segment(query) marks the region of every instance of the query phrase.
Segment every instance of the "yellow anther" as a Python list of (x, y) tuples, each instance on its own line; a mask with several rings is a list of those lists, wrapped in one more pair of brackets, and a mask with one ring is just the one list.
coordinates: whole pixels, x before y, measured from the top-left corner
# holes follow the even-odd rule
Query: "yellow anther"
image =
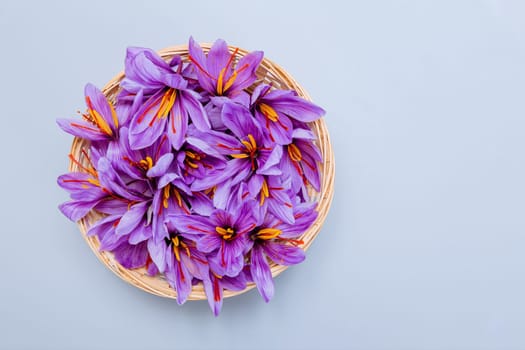
[(232, 75), (230, 77), (226, 82), (224, 86), (223, 92), (228, 90), (233, 84), (235, 81), (237, 77), (238, 72), (236, 71), (234, 71)]
[(254, 150), (258, 149), (257, 148), (256, 142), (252, 134), (248, 134), (248, 137), (250, 141), (251, 145), (253, 149)]
[(302, 156), (301, 152), (298, 147), (295, 144), (291, 143), (293, 144), (289, 144), (287, 149), (290, 157), (293, 161), (298, 162), (302, 160)]
[(91, 184), (95, 186), (100, 187), (100, 183), (98, 179), (88, 178), (87, 181)]
[(256, 235), (258, 239), (269, 240), (278, 237), (282, 232), (281, 230), (273, 228), (263, 228), (258, 231)]
[(176, 188), (173, 188), (173, 192), (176, 198), (178, 206), (182, 208), (182, 198), (179, 192)]
[(235, 231), (231, 228), (229, 227), (225, 229), (225, 228), (217, 226), (216, 229), (216, 231), (223, 239), (228, 240), (232, 238), (235, 234)]
[(221, 70), (218, 77), (217, 84), (217, 91), (218, 95), (222, 95), (224, 91), (223, 88), (223, 84), (224, 76), (226, 71), (226, 67), (222, 69)]
[(169, 184), (165, 186), (163, 190), (163, 207), (167, 209), (169, 204), (168, 199), (169, 201), (170, 193), (170, 184)]
[(266, 104), (262, 103), (259, 106), (261, 112), (265, 117), (274, 122), (275, 122), (279, 120), (279, 117), (276, 111), (270, 106)]
[(241, 154), (231, 154), (230, 156), (234, 158), (239, 159), (248, 158), (249, 156), (250, 155), (243, 153), (239, 153)]
[(172, 108), (176, 99), (176, 90), (174, 89), (169, 89), (163, 96), (158, 110), (157, 112), (157, 116), (162, 118), (167, 116)]
[(197, 157), (198, 155), (190, 151), (185, 151), (186, 156), (192, 159), (197, 159)]
[(262, 206), (264, 203), (265, 199), (269, 197), (269, 188), (265, 179), (263, 179), (263, 181), (260, 196), (260, 205)]

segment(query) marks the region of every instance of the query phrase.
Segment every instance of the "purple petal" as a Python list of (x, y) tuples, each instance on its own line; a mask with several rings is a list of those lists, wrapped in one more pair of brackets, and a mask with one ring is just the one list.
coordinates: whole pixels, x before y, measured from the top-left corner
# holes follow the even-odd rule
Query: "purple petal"
[(292, 238), (297, 237), (304, 233), (314, 222), (318, 215), (317, 211), (314, 209), (317, 203), (304, 203), (294, 206), (294, 213), (295, 221), (292, 225), (284, 223), (279, 227), (282, 231), (280, 236), (286, 238)]
[(133, 269), (141, 267), (145, 265), (148, 257), (148, 251), (145, 243), (141, 243), (137, 245), (131, 245), (125, 242), (115, 249), (113, 252), (116, 259), (122, 266), (128, 269)]
[(246, 287), (246, 275), (243, 269), (243, 271), (236, 276), (235, 277), (223, 276), (221, 280), (221, 284), (223, 288), (234, 291), (240, 291), (245, 289)]
[(261, 295), (266, 302), (270, 301), (274, 294), (274, 285), (270, 268), (267, 260), (263, 253), (262, 247), (258, 246), (254, 246), (251, 252), (251, 262), (250, 269), (252, 277)]
[(263, 163), (257, 170), (257, 174), (265, 174), (269, 175), (268, 171), (271, 171), (272, 167), (274, 167), (278, 165), (282, 157), (283, 152), (282, 147), (283, 146), (276, 145), (271, 152), (267, 155), (266, 160), (262, 156), (262, 151), (260, 158), (263, 158), (259, 162)]
[(271, 198), (267, 199), (268, 205), (268, 210), (278, 218), (286, 223), (293, 224), (295, 220), (293, 214), (293, 210), (290, 202), (281, 203), (276, 200)]
[(256, 71), (263, 57), (263, 51), (254, 51), (241, 58), (237, 64), (236, 68), (239, 72), (233, 84), (230, 89), (233, 90), (240, 90), (249, 87), (257, 78)]
[(239, 147), (239, 141), (234, 137), (225, 133), (212, 130), (205, 132), (201, 132), (197, 130), (192, 131), (191, 136), (198, 139), (199, 138), (206, 141), (210, 147), (215, 149), (218, 154), (228, 155), (233, 153), (235, 148)]
[(95, 200), (100, 199), (105, 196), (103, 191), (90, 174), (79, 172), (73, 172), (71, 173), (65, 174), (58, 177), (57, 182), (59, 186), (67, 191), (71, 194), (72, 199), (80, 200), (82, 202), (94, 201)]
[(110, 198), (105, 198), (98, 203), (94, 209), (102, 213), (107, 214), (116, 214), (122, 216), (128, 209), (128, 205), (127, 201), (124, 201), (120, 199), (115, 199), (108, 197)]
[(251, 166), (250, 162), (245, 159), (234, 159), (227, 162), (225, 169), (210, 172), (208, 176), (203, 178), (195, 179), (190, 188), (194, 191), (200, 191), (208, 189), (214, 187), (215, 185), (223, 183), (229, 179), (231, 179), (231, 183), (227, 184), (230, 186), (238, 183), (248, 177), (251, 171)]
[(120, 219), (120, 215), (112, 215), (101, 219), (96, 222), (91, 226), (87, 232), (87, 236), (92, 236), (103, 237), (105, 233), (111, 232), (113, 233), (115, 229), (114, 224), (116, 221)]
[(195, 192), (192, 197), (189, 198), (191, 205), (192, 210), (196, 213), (203, 216), (210, 216), (214, 208), (213, 207), (213, 203), (211, 199), (207, 196), (200, 192)]
[(275, 263), (288, 266), (297, 264), (302, 262), (305, 258), (304, 252), (301, 248), (289, 245), (276, 243), (277, 242), (269, 242), (263, 246), (264, 251)]
[(303, 122), (312, 122), (318, 119), (324, 115), (325, 111), (321, 108), (314, 104), (298, 96), (291, 96), (284, 98), (276, 99), (272, 101), (272, 107), (277, 111), (285, 114), (292, 118), (296, 119)]
[(250, 178), (247, 183), (249, 194), (253, 197), (257, 196), (260, 193), (264, 179), (264, 176), (256, 174), (255, 174), (250, 177)]
[(88, 214), (91, 209), (98, 203), (98, 200), (94, 201), (88, 202), (75, 201), (71, 201), (63, 203), (59, 205), (59, 209), (66, 217), (75, 222), (81, 219)]
[(211, 233), (210, 234), (206, 234), (204, 235), (198, 240), (197, 245), (197, 249), (202, 252), (204, 253), (208, 253), (213, 251), (221, 246), (222, 242), (222, 239), (217, 235), (219, 234)]
[(309, 154), (303, 153), (301, 162), (303, 171), (304, 171), (304, 175), (308, 181), (317, 192), (319, 192), (321, 187), (320, 182), (320, 173), (319, 169), (318, 164), (315, 159), (312, 158)]
[(153, 277), (159, 274), (159, 271), (156, 265), (155, 264), (150, 262), (151, 263), (146, 263), (147, 271), (147, 273), (148, 275)]
[(167, 153), (163, 155), (156, 161), (156, 162), (154, 166), (149, 169), (146, 175), (151, 178), (154, 177), (159, 177), (165, 174), (170, 166), (172, 162), (174, 157), (173, 153)]
[(176, 290), (177, 294), (177, 303), (180, 305), (184, 303), (189, 295), (192, 287), (191, 283), (192, 277), (189, 273), (185, 265), (178, 261), (173, 254), (169, 254), (171, 255), (167, 260), (167, 268), (165, 272), (165, 275), (171, 287)]
[(198, 95), (192, 91), (188, 90), (181, 92), (180, 98), (182, 99), (182, 103), (183, 107), (187, 112), (196, 128), (202, 131), (210, 130), (211, 124), (201, 103), (198, 99)]
[(218, 316), (222, 307), (223, 301), (223, 292), (222, 287), (218, 278), (211, 273), (210, 274), (210, 278), (203, 279), (203, 284), (204, 288), (208, 301), (209, 305), (215, 316)]
[(114, 234), (114, 230), (109, 230), (101, 237), (99, 236), (100, 241), (100, 245), (99, 250), (102, 251), (112, 251), (118, 247), (122, 244), (127, 243), (127, 236), (119, 236)]
[(147, 240), (147, 247), (151, 258), (157, 267), (160, 273), (164, 272), (166, 268), (166, 250), (168, 249), (164, 240), (160, 240), (156, 242), (152, 239)]
[(129, 235), (128, 242), (131, 244), (137, 244), (146, 240), (152, 238), (152, 232), (151, 227), (150, 225), (146, 226), (144, 225), (138, 225)]
[(296, 145), (300, 150), (302, 154), (306, 154), (313, 158), (314, 159), (319, 162), (322, 162), (322, 155), (319, 149), (314, 143), (310, 141), (300, 140), (294, 140)]
[(178, 231), (189, 234), (195, 234), (200, 235), (205, 234), (205, 235), (209, 234), (216, 235), (215, 226), (212, 225), (207, 217), (196, 215), (179, 215), (175, 216), (170, 216), (170, 220), (173, 225)]
[(200, 45), (196, 43), (192, 37), (190, 37), (189, 44), (189, 52), (192, 62), (195, 67), (195, 71), (197, 75), (199, 82), (203, 89), (211, 93), (214, 93), (215, 86), (214, 85), (214, 79), (210, 78), (207, 73), (208, 69), (207, 63), (207, 59)]
[(100, 129), (92, 124), (81, 120), (65, 119), (61, 118), (56, 120), (59, 127), (66, 132), (74, 136), (75, 136), (92, 141), (100, 141), (105, 140), (109, 137), (100, 131)]
[(143, 202), (134, 205), (123, 215), (115, 231), (116, 235), (127, 235), (139, 225), (143, 220), (145, 216), (147, 208), (149, 206), (147, 202)]
[(164, 187), (169, 183), (170, 183), (179, 177), (177, 174), (173, 173), (167, 173), (163, 175), (162, 175), (158, 181), (157, 183), (157, 187), (160, 189)]
[(315, 140), (316, 138), (315, 134), (310, 130), (301, 128), (295, 128), (292, 133), (293, 138), (300, 139)]
[(209, 271), (209, 267), (207, 261), (207, 257), (203, 254), (197, 250), (190, 248), (190, 257), (185, 253), (181, 254), (181, 261), (187, 268), (189, 273), (196, 278), (201, 279), (201, 280), (207, 278)]
[(211, 125), (213, 130), (221, 131), (226, 130), (226, 126), (224, 124), (222, 120), (221, 114), (222, 110), (222, 104), (220, 107), (216, 106), (213, 102), (209, 103), (204, 107)]
[(216, 186), (216, 187), (213, 198), (213, 205), (218, 209), (225, 209), (229, 201), (231, 193), (232, 184), (231, 180), (228, 180), (224, 182)]
[(167, 86), (178, 89), (184, 89), (187, 85), (186, 81), (180, 75), (175, 73), (169, 65), (156, 53), (150, 49), (140, 48), (128, 48), (125, 64), (125, 69), (126, 77), (121, 84), (122, 87), (132, 92), (137, 92), (137, 86), (129, 83), (131, 81), (140, 84), (144, 88), (147, 93), (151, 93), (153, 89), (158, 89)]
[(182, 102), (179, 97), (175, 102), (173, 106), (171, 114), (169, 117), (168, 135), (172, 146), (177, 150), (181, 148), (183, 143), (184, 143), (188, 125), (188, 118), (187, 111), (183, 108)]
[(248, 109), (238, 104), (228, 103), (223, 106), (222, 113), (222, 119), (227, 128), (228, 128), (240, 139), (245, 138), (248, 134), (252, 134), (254, 137), (258, 137), (258, 129), (254, 121), (253, 117)]
[(260, 112), (256, 109), (255, 115), (260, 125), (263, 126), (263, 131), (268, 139), (269, 140), (276, 143), (280, 145), (285, 145), (291, 143), (292, 139), (292, 133), (293, 127), (292, 123), (289, 118), (282, 114), (279, 115), (279, 119), (275, 122), (268, 119)]
[(241, 271), (244, 266), (244, 258), (243, 253), (245, 240), (241, 238), (237, 238), (230, 242), (226, 242), (222, 248), (218, 251), (217, 255), (217, 259), (220, 259), (221, 264), (224, 269), (224, 274), (231, 277), (235, 277)]
[(231, 55), (228, 49), (227, 43), (221, 39), (217, 39), (214, 43), (210, 49), (207, 56), (207, 68), (210, 75), (215, 78), (219, 76), (221, 70), (226, 67)]

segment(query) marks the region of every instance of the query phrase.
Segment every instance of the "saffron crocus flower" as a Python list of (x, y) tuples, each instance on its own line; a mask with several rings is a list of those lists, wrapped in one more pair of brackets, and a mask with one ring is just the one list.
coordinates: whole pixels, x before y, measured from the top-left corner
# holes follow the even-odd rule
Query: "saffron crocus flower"
[(284, 222), (291, 224), (294, 224), (293, 206), (288, 192), (290, 188), (291, 180), (288, 176), (284, 181), (280, 177), (274, 176), (264, 176), (255, 174), (248, 180), (247, 189), (250, 195), (258, 200), (261, 212), (263, 213), (269, 212)]
[(120, 123), (119, 116), (112, 105), (101, 91), (92, 84), (85, 85), (85, 99), (87, 107), (87, 112), (82, 114), (83, 120), (57, 119), (57, 123), (63, 130), (72, 135), (92, 141), (106, 141), (118, 138), (118, 130)]
[[(207, 133), (198, 133), (194, 128), (190, 128), (186, 142), (179, 151), (176, 156), (176, 161), (179, 169), (178, 171), (187, 185), (191, 185), (196, 179), (203, 179), (209, 177), (210, 172), (216, 172), (224, 170), (226, 163), (225, 157), (218, 152), (208, 141)], [(216, 184), (209, 184), (213, 186)]]
[(291, 187), (294, 193), (299, 192), (304, 185), (311, 184), (316, 191), (320, 192), (320, 176), (319, 163), (322, 162), (322, 156), (319, 150), (311, 138), (311, 133), (301, 129), (295, 129), (293, 133), (294, 137), (291, 143), (285, 146), (280, 166), (284, 174), (290, 174), (291, 178)]
[(190, 119), (197, 128), (201, 130), (210, 129), (210, 124), (203, 107), (198, 93), (188, 87), (188, 83), (181, 74), (183, 63), (179, 60), (176, 67), (172, 67), (151, 50), (142, 48), (128, 48), (125, 67), (126, 78), (121, 83), (122, 88), (131, 93), (137, 93), (137, 98), (141, 98), (139, 91), (143, 92), (147, 97), (130, 122), (130, 141), (133, 149), (140, 149), (151, 145), (166, 131), (171, 144), (175, 149), (179, 149), (183, 144)]
[(250, 233), (250, 237), (253, 241), (253, 247), (251, 251), (250, 262), (249, 268), (251, 273), (251, 276), (264, 300), (267, 302), (273, 297), (274, 291), (274, 285), (268, 258), (278, 264), (287, 266), (297, 264), (301, 262), (305, 259), (304, 251), (299, 247), (303, 242), (297, 238), (308, 229), (315, 220), (317, 216), (317, 212), (313, 209), (315, 204), (299, 204), (294, 209), (294, 213), (295, 221), (293, 225), (284, 223), (271, 215), (267, 215), (259, 225)]
[(122, 207), (119, 214), (115, 214), (107, 216), (97, 221), (94, 225), (90, 227), (87, 233), (88, 236), (97, 236), (100, 242), (100, 250), (111, 251), (113, 252), (116, 260), (124, 267), (130, 269), (139, 268), (145, 266), (150, 271), (152, 271), (150, 264), (151, 260), (147, 248), (147, 244), (145, 241), (133, 242), (133, 236), (124, 236), (115, 234), (115, 231), (126, 209)]
[(202, 252), (208, 254), (208, 260), (211, 268), (217, 275), (234, 277), (239, 274), (244, 265), (244, 252), (250, 242), (246, 234), (255, 227), (254, 206), (252, 201), (245, 201), (243, 205), (237, 208), (231, 208), (228, 211), (217, 209), (208, 217), (196, 215), (178, 216), (172, 220), (172, 224), (181, 232), (190, 234), (201, 235), (197, 243), (197, 249)]
[(148, 212), (151, 217), (148, 223), (152, 224), (153, 235), (156, 241), (163, 240), (167, 234), (162, 228), (167, 215), (172, 214), (184, 213), (189, 214), (189, 208), (187, 202), (183, 197), (184, 193), (191, 194), (189, 187), (185, 185), (178, 173), (174, 162), (174, 156), (169, 145), (166, 134), (161, 135), (158, 141), (151, 146), (140, 150), (131, 149), (126, 128), (124, 128), (120, 139), (121, 159), (124, 160), (118, 164), (125, 174), (131, 179), (130, 183), (143, 182), (148, 189), (142, 193), (147, 197), (146, 204), (134, 211), (128, 211), (132, 218), (133, 225), (137, 225)]
[(225, 124), (232, 132), (234, 136), (216, 132), (211, 132), (206, 136), (209, 143), (216, 145), (217, 151), (232, 158), (228, 162), (224, 171), (220, 172), (211, 172), (209, 178), (196, 179), (192, 185), (192, 190), (203, 190), (214, 186), (214, 184), (219, 183), (214, 196), (214, 204), (219, 208), (225, 208), (232, 187), (254, 174), (265, 175), (281, 175), (279, 164), (282, 154), (282, 147), (278, 145), (272, 145), (271, 141), (264, 139), (256, 121), (251, 115), (248, 109), (238, 104), (228, 103), (223, 106), (222, 116)]
[(159, 270), (164, 273), (170, 286), (177, 292), (177, 302), (182, 305), (186, 300), (192, 289), (192, 282), (194, 278), (202, 280), (208, 278), (209, 270), (206, 256), (196, 248), (196, 240), (201, 235), (184, 234), (179, 232), (171, 222), (178, 219), (172, 217), (167, 219), (165, 226), (169, 235), (164, 240), (157, 243), (150, 240), (148, 243), (148, 248), (151, 254), (152, 258)]
[(325, 114), (324, 110), (316, 105), (298, 96), (296, 92), (291, 90), (282, 90), (272, 89), (271, 85), (259, 84), (255, 89), (251, 97), (251, 108), (255, 116), (263, 128), (263, 132), (274, 142), (284, 145), (290, 143), (292, 139), (293, 126), (290, 118), (303, 122), (311, 122), (317, 120)]
[(99, 203), (104, 199), (108, 197), (109, 191), (101, 185), (98, 172), (94, 165), (94, 162), (87, 151), (83, 149), (81, 153), (83, 158), (87, 162), (87, 166), (70, 154), (69, 158), (82, 171), (78, 172), (72, 172), (58, 177), (57, 181), (58, 185), (70, 193), (71, 200), (60, 205), (59, 210), (72, 221), (77, 221), (81, 219)]
[(255, 51), (250, 53), (243, 57), (235, 65), (235, 58), (239, 49), (235, 49), (231, 54), (226, 42), (220, 39), (215, 42), (206, 56), (199, 44), (190, 37), (189, 44), (189, 58), (195, 67), (199, 82), (202, 88), (212, 96), (216, 96), (233, 98), (237, 98), (243, 90), (253, 84), (257, 78), (256, 71), (263, 57), (263, 51)]

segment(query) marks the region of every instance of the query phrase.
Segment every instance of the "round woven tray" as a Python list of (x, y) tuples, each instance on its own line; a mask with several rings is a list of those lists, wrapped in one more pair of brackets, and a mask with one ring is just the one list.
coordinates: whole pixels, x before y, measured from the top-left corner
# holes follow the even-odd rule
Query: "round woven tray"
[[(147, 274), (144, 268), (130, 270), (123, 267), (116, 261), (112, 253), (99, 250), (100, 244), (96, 236), (88, 237), (86, 233), (89, 227), (98, 220), (102, 218), (102, 214), (93, 211), (82, 219), (78, 223), (83, 236), (95, 254), (108, 268), (125, 281), (147, 292), (163, 297), (176, 298), (176, 293), (168, 284), (162, 275), (152, 277)], [(329, 210), (333, 196), (334, 182), (334, 157), (327, 128), (323, 118), (310, 124), (311, 129), (317, 136), (317, 144), (323, 156), (323, 162), (320, 167), (321, 171), (321, 192), (317, 193), (313, 189), (309, 189), (313, 201), (318, 201), (318, 217), (314, 224), (299, 238), (304, 241), (303, 249), (307, 250), (319, 232)], [(295, 90), (301, 96), (307, 100), (311, 100), (306, 92), (290, 75), (279, 66), (265, 57), (257, 70), (258, 79), (267, 83), (272, 83), (275, 88)], [(71, 154), (83, 164), (88, 165), (82, 154), (82, 150), (88, 151), (89, 141), (75, 137), (72, 145)], [(122, 72), (108, 82), (102, 91), (113, 102), (119, 91), (119, 83), (124, 77), (124, 73)], [(177, 54), (187, 61), (188, 49), (187, 44), (164, 49), (159, 52), (160, 56), (167, 61), (173, 56)], [(188, 300), (196, 300), (207, 299), (201, 282), (194, 286)], [(254, 283), (249, 283), (243, 291), (224, 291), (224, 297), (231, 297), (245, 292), (255, 287)], [(272, 264), (271, 268), (273, 277), (278, 275), (285, 270), (287, 266)], [(69, 171), (82, 171), (76, 163), (70, 162)], [(246, 50), (238, 49), (236, 60), (247, 54)], [(200, 44), (207, 53), (211, 46), (210, 44)], [(230, 52), (234, 53), (235, 47), (229, 47)]]

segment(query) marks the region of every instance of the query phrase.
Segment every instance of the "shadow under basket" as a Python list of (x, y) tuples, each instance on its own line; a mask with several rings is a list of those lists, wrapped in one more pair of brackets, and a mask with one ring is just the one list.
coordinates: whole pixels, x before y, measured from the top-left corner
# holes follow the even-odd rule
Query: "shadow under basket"
[[(307, 250), (319, 232), (329, 210), (332, 201), (334, 188), (334, 175), (335, 169), (333, 152), (324, 118), (308, 124), (317, 137), (316, 143), (322, 154), (323, 162), (320, 166), (321, 176), (321, 191), (317, 192), (311, 188), (308, 189), (311, 197), (311, 201), (318, 201), (317, 209), (318, 217), (314, 223), (299, 239), (304, 242), (303, 249)], [(102, 214), (92, 211), (77, 223), (83, 236), (95, 254), (108, 268), (125, 281), (147, 292), (163, 297), (176, 298), (177, 294), (168, 284), (163, 275), (152, 277), (147, 274), (145, 268), (134, 269), (130, 270), (123, 267), (118, 263), (111, 252), (99, 251), (100, 244), (97, 237), (88, 237), (86, 233), (90, 226), (104, 216)], [(303, 98), (311, 100), (307, 93), (290, 75), (279, 66), (268, 59), (264, 57), (257, 71), (258, 80), (273, 85), (276, 89), (294, 90)], [(89, 141), (76, 137), (72, 145), (71, 154), (83, 164), (87, 166), (88, 161), (82, 154), (82, 150), (89, 151)], [(188, 47), (183, 45), (162, 49), (159, 53), (164, 60), (168, 61), (175, 55), (180, 55), (184, 61), (188, 61)], [(119, 91), (119, 83), (125, 77), (123, 72), (112, 79), (101, 91), (113, 102)], [(194, 285), (188, 300), (201, 300), (206, 298), (202, 283)], [(224, 290), (224, 297), (231, 297), (245, 292), (255, 287), (254, 283), (249, 283), (244, 290), (238, 291)], [(271, 270), (274, 277), (283, 272), (288, 267), (271, 263)], [(236, 60), (247, 54), (247, 50), (237, 49)], [(83, 171), (72, 161), (69, 166), (70, 171)], [(201, 44), (206, 54), (211, 46), (207, 44)], [(235, 52), (235, 47), (229, 47), (231, 53)]]

